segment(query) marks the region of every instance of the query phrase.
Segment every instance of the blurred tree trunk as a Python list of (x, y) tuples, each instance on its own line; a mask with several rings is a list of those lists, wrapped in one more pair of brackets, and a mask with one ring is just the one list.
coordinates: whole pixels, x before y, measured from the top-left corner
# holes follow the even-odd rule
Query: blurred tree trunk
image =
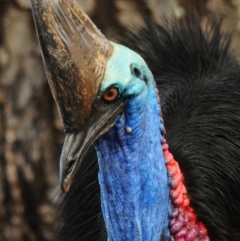
[[(58, 185), (58, 165), (60, 146), (64, 136), (61, 123), (47, 83), (30, 9), (30, 0), (0, 0), (0, 241), (28, 241), (53, 240), (53, 235), (55, 228), (55, 220), (57, 216), (58, 200), (60, 192)], [(240, 6), (240, 0), (146, 0), (94, 0), (77, 0), (84, 10), (88, 13), (99, 28), (109, 37), (114, 39), (115, 35), (120, 33), (127, 26), (134, 23), (142, 24), (142, 16), (153, 16), (160, 21), (160, 12), (169, 17), (173, 12), (179, 19), (196, 11), (201, 15), (203, 24), (208, 14), (217, 13), (225, 16), (224, 29), (230, 30), (237, 28), (233, 41), (233, 47), (239, 52), (240, 26), (239, 22)]]
[(57, 161), (56, 148), (59, 143), (59, 138), (62, 134), (58, 124), (58, 118), (52, 98), (46, 81), (39, 48), (32, 19), (31, 12), (28, 8), (27, 2), (21, 1), (21, 6), (14, 2), (7, 1), (1, 16), (1, 45), (0, 49), (1, 59), (1, 75), (0, 106), (1, 125), (0, 130), (1, 148), (0, 152), (1, 162), (1, 190), (0, 194), (1, 206), (1, 214), (0, 229), (1, 240), (51, 240), (51, 236), (53, 228), (53, 220), (55, 209), (54, 196), (56, 192), (55, 188), (57, 184)]

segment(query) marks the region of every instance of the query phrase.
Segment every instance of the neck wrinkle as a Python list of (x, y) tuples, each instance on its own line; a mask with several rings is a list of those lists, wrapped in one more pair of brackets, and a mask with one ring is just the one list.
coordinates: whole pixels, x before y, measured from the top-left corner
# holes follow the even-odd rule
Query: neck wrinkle
[[(133, 108), (139, 109), (136, 104), (128, 106), (127, 112), (121, 115), (112, 129), (98, 140), (96, 146), (99, 162), (99, 181), (101, 190), (102, 208), (107, 231), (108, 233), (109, 241), (159, 241), (162, 235), (168, 241), (170, 237), (168, 226), (169, 222), (169, 214), (171, 210), (171, 201), (169, 195), (170, 191), (170, 187), (161, 144), (163, 138), (161, 134), (163, 127), (160, 117), (160, 110), (154, 90), (151, 97), (150, 95), (143, 113), (138, 116)], [(129, 133), (126, 132), (126, 127), (131, 127), (133, 132)]]

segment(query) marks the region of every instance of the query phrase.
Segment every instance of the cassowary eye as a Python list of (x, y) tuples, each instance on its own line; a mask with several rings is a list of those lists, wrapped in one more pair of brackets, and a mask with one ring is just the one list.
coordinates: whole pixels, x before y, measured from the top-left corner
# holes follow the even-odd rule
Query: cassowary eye
[(119, 90), (115, 87), (112, 88), (106, 91), (103, 95), (103, 99), (108, 102), (111, 102), (117, 99), (119, 95)]

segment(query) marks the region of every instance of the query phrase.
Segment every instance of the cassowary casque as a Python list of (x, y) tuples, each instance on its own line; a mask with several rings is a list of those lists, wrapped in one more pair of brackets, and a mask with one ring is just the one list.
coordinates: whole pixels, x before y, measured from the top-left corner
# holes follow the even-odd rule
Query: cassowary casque
[(153, 21), (146, 21), (146, 27), (127, 34), (123, 44), (129, 48), (108, 41), (75, 2), (70, 0), (32, 0), (33, 12), (49, 83), (63, 122), (66, 135), (60, 161), (60, 177), (62, 190), (67, 193), (64, 199), (59, 237), (63, 240), (156, 241), (166, 240), (187, 241), (240, 241), (240, 67), (234, 56), (229, 51), (231, 36), (220, 31), (220, 21), (210, 20), (206, 32), (203, 32), (197, 19), (187, 22), (181, 28), (176, 22), (169, 26), (162, 27)]

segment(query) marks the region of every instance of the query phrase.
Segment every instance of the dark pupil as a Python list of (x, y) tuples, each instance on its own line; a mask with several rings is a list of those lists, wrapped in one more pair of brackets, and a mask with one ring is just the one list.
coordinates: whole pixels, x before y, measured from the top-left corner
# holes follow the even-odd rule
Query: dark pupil
[(135, 76), (138, 77), (142, 76), (141, 75), (141, 72), (138, 68), (134, 67), (133, 71)]
[(110, 98), (114, 96), (114, 93), (111, 89), (107, 94), (108, 97)]

